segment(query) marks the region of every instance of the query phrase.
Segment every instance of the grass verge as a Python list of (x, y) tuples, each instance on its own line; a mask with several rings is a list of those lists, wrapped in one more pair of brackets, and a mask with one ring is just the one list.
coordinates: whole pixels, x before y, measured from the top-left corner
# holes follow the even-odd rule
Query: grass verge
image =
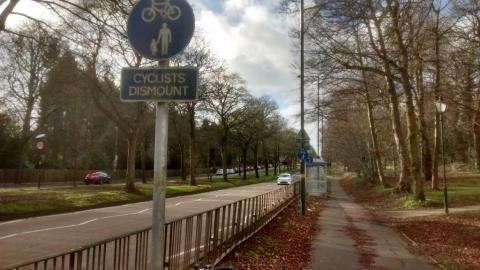
[[(429, 183), (425, 184), (424, 188), (426, 200), (422, 202), (415, 201), (412, 194), (399, 194), (394, 192), (395, 181), (395, 177), (386, 177), (387, 183), (387, 188), (382, 189), (377, 185), (372, 185), (370, 182), (358, 177), (354, 174), (346, 174), (343, 182), (347, 189), (351, 189), (351, 193), (356, 197), (356, 199), (372, 208), (395, 209), (410, 209), (433, 208), (439, 208), (443, 207), (443, 185), (441, 184), (439, 190), (431, 190)], [(460, 207), (480, 204), (480, 174), (467, 173), (461, 174), (452, 174), (447, 176), (448, 198), (450, 207)]]
[[(33, 188), (23, 188), (19, 189), (7, 188), (0, 189), (0, 221), (5, 221), (20, 218), (54, 214), (110, 206), (139, 202), (151, 200), (153, 191), (152, 184), (148, 184), (136, 183), (138, 193), (128, 193), (124, 191), (124, 184), (119, 184), (103, 185), (99, 186), (93, 185), (89, 186), (81, 185), (76, 188), (70, 187), (45, 187), (41, 189)], [(248, 175), (246, 180), (242, 180), (240, 176), (236, 175), (229, 176), (229, 181), (227, 182), (217, 179), (211, 182), (201, 182), (196, 186), (191, 186), (187, 184), (177, 183), (169, 183), (167, 187), (167, 197), (171, 197), (198, 193), (271, 181), (276, 177), (272, 175), (266, 176), (262, 173), (257, 180), (254, 175)]]

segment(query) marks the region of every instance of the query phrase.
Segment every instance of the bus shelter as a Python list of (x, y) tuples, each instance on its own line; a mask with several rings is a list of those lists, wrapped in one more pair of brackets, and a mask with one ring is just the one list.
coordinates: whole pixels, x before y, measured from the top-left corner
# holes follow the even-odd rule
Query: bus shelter
[(326, 168), (327, 163), (318, 157), (307, 164), (307, 170), (306, 181), (307, 191), (309, 195), (316, 196), (326, 196), (327, 194)]

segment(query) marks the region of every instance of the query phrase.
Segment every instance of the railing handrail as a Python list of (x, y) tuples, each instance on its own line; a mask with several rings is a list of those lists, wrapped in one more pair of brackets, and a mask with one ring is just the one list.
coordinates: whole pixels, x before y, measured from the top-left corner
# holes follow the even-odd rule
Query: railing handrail
[[(52, 255), (48, 255), (39, 257), (22, 262), (17, 264), (13, 264), (1, 269), (14, 269), (31, 265), (36, 263), (53, 259), (85, 250), (94, 247), (103, 245), (119, 240), (123, 239), (123, 238), (150, 231), (153, 227), (150, 225), (141, 229), (122, 234), (118, 236), (112, 237), (86, 245), (70, 249), (68, 252), (59, 252)], [(281, 187), (283, 188), (268, 191), (264, 193), (253, 196), (249, 196), (242, 199), (238, 199), (228, 203), (221, 206), (212, 208), (199, 213), (193, 214), (186, 216), (177, 218), (165, 223), (165, 230), (168, 225), (184, 220), (198, 216), (206, 214), (210, 212), (217, 211), (227, 206), (236, 204), (243, 201), (258, 197), (281, 190), (287, 189), (287, 187)], [(295, 193), (292, 195), (295, 196)]]

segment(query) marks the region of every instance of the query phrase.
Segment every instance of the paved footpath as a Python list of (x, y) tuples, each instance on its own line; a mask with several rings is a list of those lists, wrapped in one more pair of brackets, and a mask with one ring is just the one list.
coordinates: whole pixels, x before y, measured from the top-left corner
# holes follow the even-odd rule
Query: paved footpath
[[(331, 196), (326, 205), (319, 219), (320, 227), (320, 232), (316, 237), (313, 248), (310, 269), (314, 270), (327, 269), (340, 269), (344, 270), (357, 269), (437, 269), (428, 262), (428, 259), (414, 255), (409, 250), (408, 244), (400, 234), (392, 229), (378, 224), (374, 221), (370, 213), (360, 205), (354, 202), (353, 198), (347, 195), (341, 187), (339, 181), (333, 180), (331, 186)], [(363, 257), (359, 252), (358, 246), (359, 242), (354, 240), (350, 235), (352, 229), (362, 234), (366, 234), (364, 239), (371, 239), (359, 250), (371, 250), (366, 253), (374, 256), (366, 256), (362, 251)], [(370, 259), (373, 260), (371, 264), (361, 264), (360, 261), (364, 262)]]

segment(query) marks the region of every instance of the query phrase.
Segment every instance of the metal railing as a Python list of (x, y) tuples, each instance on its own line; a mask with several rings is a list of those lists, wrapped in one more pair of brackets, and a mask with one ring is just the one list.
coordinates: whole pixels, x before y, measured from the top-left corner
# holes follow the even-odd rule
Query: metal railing
[[(165, 269), (171, 270), (182, 269), (191, 269), (196, 264), (216, 264), (232, 250), (267, 224), (280, 212), (298, 197), (299, 191), (299, 183), (297, 182), (291, 185), (254, 197), (241, 200), (204, 212), (179, 219), (166, 224), (165, 231)], [(131, 233), (95, 243), (87, 247), (82, 247), (63, 254), (38, 259), (9, 267), (6, 269), (25, 270), (78, 270), (82, 269), (91, 270), (103, 270), (107, 269), (122, 270), (137, 270), (150, 269), (151, 227)]]

